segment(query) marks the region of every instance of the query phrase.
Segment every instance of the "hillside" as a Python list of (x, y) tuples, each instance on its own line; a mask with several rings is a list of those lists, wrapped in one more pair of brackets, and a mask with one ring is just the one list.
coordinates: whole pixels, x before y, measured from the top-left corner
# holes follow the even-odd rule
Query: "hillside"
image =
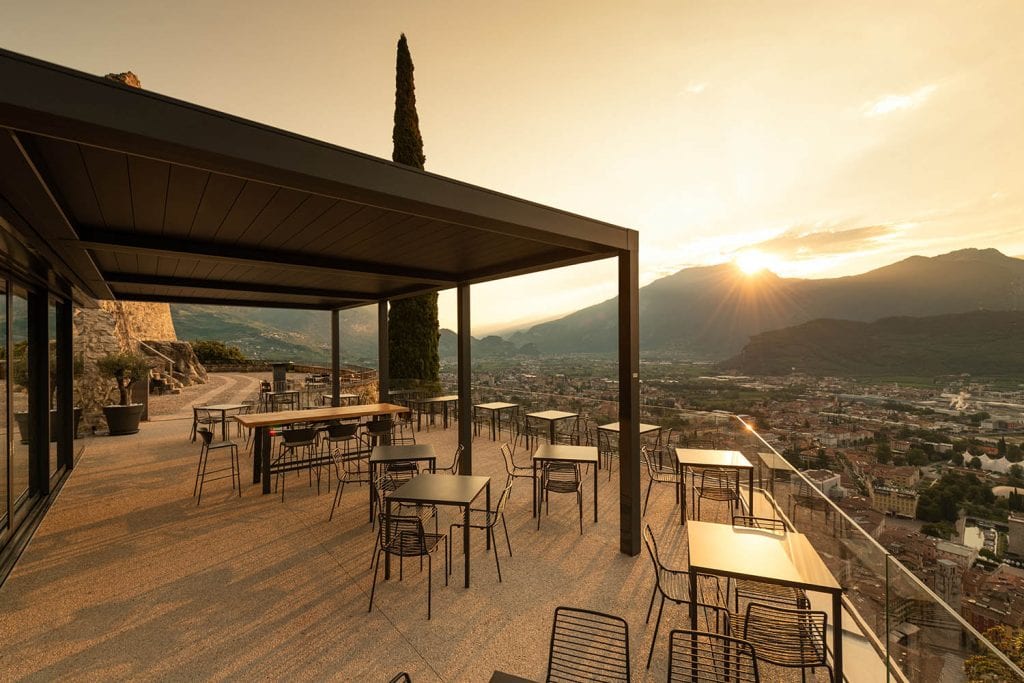
[[(304, 362), (328, 363), (330, 355), (330, 312), (286, 309), (246, 308), (200, 305), (171, 304), (171, 313), (178, 337), (184, 340), (217, 340), (239, 347), (247, 357), (269, 360), (288, 360)], [(340, 311), (342, 362), (375, 361), (377, 353), (376, 341), (377, 319), (376, 305)]]
[[(739, 352), (752, 335), (823, 317), (866, 322), (890, 316), (926, 316), (982, 310), (1024, 310), (1024, 262), (991, 249), (966, 249), (935, 257), (914, 257), (856, 276), (819, 280), (785, 279), (768, 272), (749, 277), (730, 264), (684, 269), (640, 289), (640, 341), (643, 352), (667, 352), (696, 359), (725, 359)], [(541, 353), (614, 352), (616, 346), (617, 307), (614, 298), (509, 337), (517, 347), (531, 342)]]
[(752, 375), (779, 375), (797, 372), (820, 376), (931, 376), (966, 373), (984, 377), (1024, 376), (1024, 311), (976, 311), (968, 313), (921, 317), (891, 317), (868, 323), (848, 320), (820, 319), (754, 336), (738, 355), (721, 364), (725, 368)]

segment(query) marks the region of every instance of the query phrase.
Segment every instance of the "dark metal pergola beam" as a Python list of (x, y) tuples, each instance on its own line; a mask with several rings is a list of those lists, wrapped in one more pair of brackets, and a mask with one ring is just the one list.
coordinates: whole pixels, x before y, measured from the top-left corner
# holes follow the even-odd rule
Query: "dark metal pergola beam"
[(301, 302), (283, 301), (271, 298), (261, 299), (235, 299), (219, 297), (180, 296), (164, 294), (159, 295), (130, 293), (115, 298), (117, 300), (162, 303), (171, 303), (228, 306), (313, 310), (326, 310), (351, 308), (366, 305), (365, 301), (354, 302), (349, 306), (341, 305), (336, 301), (318, 303), (314, 302)]
[(286, 250), (267, 250), (221, 243), (108, 230), (82, 226), (75, 245), (86, 249), (119, 253), (135, 253), (185, 259), (201, 257), (205, 261), (266, 267), (285, 270), (298, 270), (305, 273), (320, 272), (336, 276), (345, 273), (390, 279), (407, 280), (439, 286), (452, 286), (457, 282), (454, 277), (440, 272), (382, 264), (324, 257), (305, 252), (290, 252)]
[(115, 272), (103, 272), (104, 279), (110, 284), (139, 285), (173, 288), (187, 288), (194, 289), (277, 294), (288, 296), (302, 296), (345, 300), (356, 302), (375, 303), (380, 297), (358, 292), (293, 286), (271, 283), (260, 283), (149, 275)]

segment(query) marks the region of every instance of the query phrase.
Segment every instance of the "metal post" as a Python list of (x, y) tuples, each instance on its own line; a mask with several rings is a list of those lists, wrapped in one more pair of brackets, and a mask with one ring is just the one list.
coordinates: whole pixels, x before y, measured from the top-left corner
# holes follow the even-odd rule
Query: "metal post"
[(639, 398), (638, 233), (629, 230), (629, 248), (618, 255), (618, 280), (619, 336), (618, 340), (620, 451), (620, 552), (633, 556), (640, 554), (641, 527)]
[(471, 332), (470, 287), (468, 283), (460, 283), (457, 288), (457, 375), (459, 402), (459, 442), (463, 447), (459, 472), (466, 475), (472, 474), (472, 439), (473, 417), (471, 377)]
[(390, 396), (389, 354), (388, 323), (388, 300), (384, 299), (378, 303), (378, 368), (379, 402), (384, 403), (389, 402)]
[(44, 496), (49, 494), (49, 373), (47, 293), (37, 293), (29, 292), (27, 299), (28, 318), (27, 335), (28, 339), (27, 360), (31, 387), (29, 399), (30, 406), (29, 465), (29, 493), (38, 493)]
[(68, 301), (58, 302), (56, 310), (57, 316), (56, 356), (57, 360), (57, 392), (59, 428), (58, 439), (58, 466), (64, 466), (70, 471), (74, 466), (74, 444), (75, 432), (74, 409), (74, 363), (72, 303)]
[(338, 407), (340, 404), (340, 331), (339, 327), (340, 323), (339, 312), (338, 308), (331, 311), (331, 344), (332, 392), (331, 407)]

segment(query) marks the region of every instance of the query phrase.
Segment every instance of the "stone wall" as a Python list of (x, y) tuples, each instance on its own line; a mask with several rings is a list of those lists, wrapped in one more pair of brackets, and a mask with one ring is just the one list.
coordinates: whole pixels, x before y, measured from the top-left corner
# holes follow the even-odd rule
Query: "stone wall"
[(122, 301), (100, 301), (100, 307), (112, 315), (116, 327), (115, 334), (123, 343), (130, 345), (131, 340), (148, 339), (173, 341), (178, 340), (170, 311), (169, 304)]

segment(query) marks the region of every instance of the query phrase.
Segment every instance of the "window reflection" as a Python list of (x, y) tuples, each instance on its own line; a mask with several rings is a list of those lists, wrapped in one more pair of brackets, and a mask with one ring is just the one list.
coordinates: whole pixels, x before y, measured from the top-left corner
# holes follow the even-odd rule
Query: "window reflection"
[(29, 490), (29, 440), (31, 432), (29, 411), (30, 407), (30, 389), (28, 355), (28, 301), (25, 291), (15, 287), (10, 299), (11, 361), (11, 410), (16, 422), (16, 432), (11, 440), (11, 490), (15, 508), (27, 498)]

